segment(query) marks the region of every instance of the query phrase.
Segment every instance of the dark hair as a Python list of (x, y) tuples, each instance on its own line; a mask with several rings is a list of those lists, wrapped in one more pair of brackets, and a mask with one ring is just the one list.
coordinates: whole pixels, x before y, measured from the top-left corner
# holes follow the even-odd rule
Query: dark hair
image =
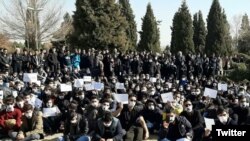
[(4, 100), (4, 102), (5, 104), (9, 102), (12, 103), (14, 103), (15, 99), (14, 96), (10, 95), (8, 95)]
[(101, 119), (105, 122), (109, 122), (113, 120), (112, 119), (113, 117), (111, 112), (107, 111), (106, 113), (105, 111), (103, 118)]
[(225, 108), (221, 106), (219, 108), (218, 106), (217, 112), (216, 110), (217, 115), (222, 114), (224, 112), (229, 113), (229, 109), (227, 108)]
[(71, 102), (68, 107), (68, 109), (77, 110), (78, 104), (79, 103)]
[(23, 108), (23, 111), (26, 112), (30, 110), (33, 110), (33, 106), (30, 104), (25, 104)]
[(130, 94), (128, 98), (135, 97), (137, 98), (138, 97), (134, 94)]
[(166, 108), (165, 112), (167, 113), (165, 114), (175, 113), (174, 110), (174, 108), (170, 107), (168, 108)]
[(16, 102), (20, 102), (20, 101), (24, 100), (22, 96), (17, 96), (16, 98)]

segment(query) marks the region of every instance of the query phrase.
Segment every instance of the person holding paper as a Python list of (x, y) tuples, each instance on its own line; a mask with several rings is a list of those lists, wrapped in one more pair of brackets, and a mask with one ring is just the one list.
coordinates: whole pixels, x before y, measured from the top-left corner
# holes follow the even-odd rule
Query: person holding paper
[(60, 124), (61, 113), (59, 109), (55, 104), (54, 106), (54, 98), (51, 97), (47, 98), (47, 99), (45, 103), (46, 105), (42, 108), (56, 108), (56, 116), (52, 116), (46, 115), (46, 113), (43, 114), (43, 117), (45, 133), (51, 134), (52, 133), (56, 133)]
[(20, 129), (17, 133), (16, 140), (19, 141), (29, 141), (43, 139), (44, 137), (43, 125), (42, 112), (38, 111), (35, 111), (32, 105), (30, 104), (26, 104), (23, 109), (24, 110), (24, 114), (22, 117), (22, 124)]
[(182, 116), (178, 116), (175, 112), (173, 108), (168, 108), (170, 109), (166, 109), (166, 117), (167, 118), (163, 119), (163, 125), (159, 132), (159, 141), (165, 141), (172, 140), (174, 141), (183, 138), (185, 138), (191, 141), (193, 137), (193, 132), (191, 123), (184, 117)]

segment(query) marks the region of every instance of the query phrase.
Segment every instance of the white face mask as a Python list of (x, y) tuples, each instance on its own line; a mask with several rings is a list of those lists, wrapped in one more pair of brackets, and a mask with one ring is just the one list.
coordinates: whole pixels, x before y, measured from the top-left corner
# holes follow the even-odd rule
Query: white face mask
[(109, 110), (109, 106), (107, 105), (103, 105), (102, 108), (102, 110), (107, 111)]
[(173, 123), (175, 119), (175, 116), (171, 116), (170, 118), (169, 116), (169, 123)]
[(34, 113), (25, 113), (25, 115), (28, 119), (32, 118), (32, 114)]
[(49, 108), (50, 108), (54, 105), (52, 103), (48, 103), (45, 105)]
[(218, 116), (219, 121), (223, 124), (226, 124), (228, 119), (227, 116)]
[(189, 106), (185, 108), (185, 111), (190, 112), (192, 112), (193, 108), (192, 106)]
[(83, 100), (85, 97), (86, 96), (82, 94), (82, 95), (77, 96), (79, 97), (79, 99)]
[(134, 101), (129, 101), (128, 104), (129, 108), (133, 108), (135, 106), (136, 102)]
[(105, 123), (102, 124), (106, 127), (110, 127), (112, 123), (112, 121), (108, 123), (103, 122)]
[(9, 112), (15, 111), (14, 110), (14, 105), (7, 105), (6, 107), (6, 111)]
[(151, 91), (150, 94), (152, 97), (155, 93), (155, 91)]
[(239, 105), (242, 107), (248, 107), (249, 105), (249, 103), (245, 102), (244, 102)]
[(64, 96), (59, 96), (59, 99), (64, 99)]
[(149, 106), (148, 107), (149, 110), (154, 110), (155, 108), (155, 106), (153, 105), (151, 105)]
[(17, 106), (20, 108), (23, 108), (24, 104), (24, 102), (17, 102)]
[(75, 119), (73, 120), (71, 120), (72, 125), (73, 124), (76, 124), (77, 122), (77, 120)]

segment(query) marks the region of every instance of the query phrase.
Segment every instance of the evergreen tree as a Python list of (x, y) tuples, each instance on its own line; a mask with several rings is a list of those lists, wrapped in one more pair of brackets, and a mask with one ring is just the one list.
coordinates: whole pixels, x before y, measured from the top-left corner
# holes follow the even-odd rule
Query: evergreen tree
[(119, 0), (119, 2), (121, 6), (121, 11), (124, 16), (125, 16), (128, 23), (129, 24), (127, 30), (126, 28), (126, 33), (128, 38), (130, 42), (129, 43), (129, 47), (130, 49), (134, 49), (137, 45), (137, 28), (136, 23), (134, 19), (135, 19), (135, 17), (133, 13), (133, 11), (130, 5), (129, 0)]
[(199, 12), (194, 14), (193, 23), (194, 34), (193, 38), (195, 50), (198, 54), (199, 51), (199, 53), (203, 52), (205, 47), (206, 33), (205, 23), (203, 19), (202, 13), (200, 10)]
[(173, 24), (171, 28), (172, 30), (171, 49), (172, 52), (175, 53), (179, 51), (181, 51), (185, 54), (186, 54), (190, 52), (194, 52), (193, 31), (193, 24), (191, 14), (190, 14), (185, 0), (184, 0), (181, 6), (177, 12), (175, 13), (173, 21)]
[(233, 43), (232, 39), (233, 40), (231, 35), (230, 32), (230, 25), (227, 20), (227, 17), (225, 13), (225, 10), (223, 10), (223, 14), (222, 12), (224, 23), (224, 38), (225, 42), (224, 40), (225, 44), (225, 49), (227, 50), (227, 54), (232, 54), (232, 50), (233, 52), (232, 47), (232, 41)]
[(238, 44), (238, 51), (242, 53), (246, 53), (246, 54), (250, 55), (250, 26), (248, 16), (246, 13), (242, 18), (242, 20), (240, 32)]
[(206, 38), (205, 50), (208, 55), (210, 55), (214, 53), (217, 55), (226, 55), (231, 52), (230, 51), (228, 46), (226, 42), (229, 40), (224, 37), (228, 37), (229, 39), (229, 28), (226, 21), (226, 17), (220, 5), (218, 0), (214, 0), (210, 9), (209, 14), (207, 20), (207, 30), (208, 32)]
[(140, 41), (138, 45), (138, 51), (150, 51), (157, 52), (161, 51), (159, 37), (160, 39), (159, 27), (158, 29), (158, 24), (155, 17), (153, 13), (150, 2), (147, 6), (147, 10), (145, 15), (142, 20), (143, 20), (142, 25), (142, 31), (140, 33)]
[(76, 0), (76, 10), (73, 16), (73, 23), (74, 31), (70, 39), (71, 44), (83, 48), (97, 48), (101, 49), (108, 48), (118, 48), (125, 51), (128, 47), (128, 40), (126, 35), (126, 31), (128, 24), (125, 17), (121, 13), (119, 4), (116, 3), (115, 0)]

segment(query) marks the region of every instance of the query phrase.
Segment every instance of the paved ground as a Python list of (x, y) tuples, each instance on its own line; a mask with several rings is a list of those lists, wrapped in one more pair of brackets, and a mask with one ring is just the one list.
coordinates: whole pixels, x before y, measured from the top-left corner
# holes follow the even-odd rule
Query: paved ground
[[(57, 134), (55, 134), (50, 136), (46, 136), (45, 139), (41, 140), (42, 141), (56, 141), (57, 138), (63, 135), (60, 133)], [(155, 136), (151, 136), (150, 139), (146, 140), (147, 141), (157, 141), (157, 137)], [(1, 139), (1, 141), (12, 141), (9, 139)]]

